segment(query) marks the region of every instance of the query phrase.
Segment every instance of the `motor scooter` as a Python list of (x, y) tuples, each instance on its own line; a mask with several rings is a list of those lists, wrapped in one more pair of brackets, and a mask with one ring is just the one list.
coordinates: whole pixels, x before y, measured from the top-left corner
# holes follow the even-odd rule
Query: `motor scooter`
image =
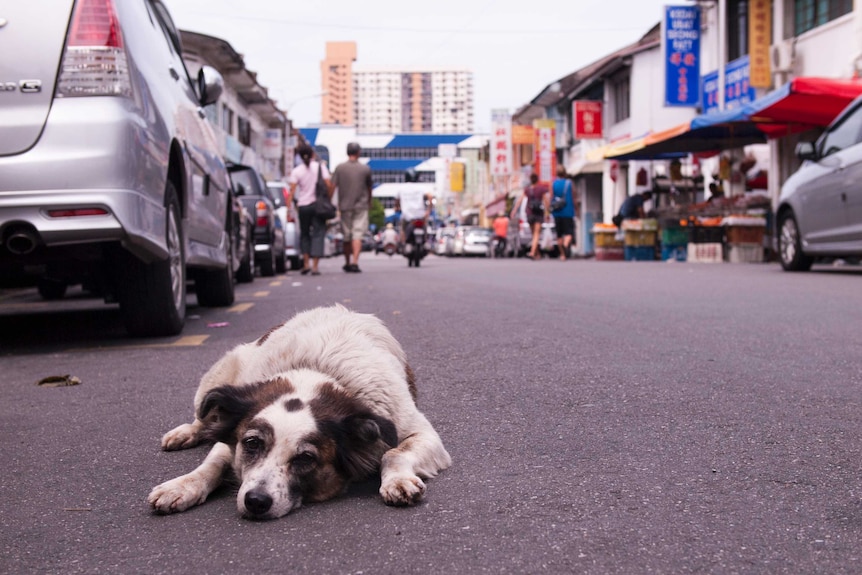
[(381, 239), (382, 247), (382, 251), (391, 257), (395, 253), (398, 251), (398, 233), (391, 228), (384, 231)]
[(426, 223), (424, 219), (414, 219), (409, 222), (405, 231), (406, 238), (403, 253), (408, 260), (408, 267), (420, 267), (420, 263), (427, 253), (426, 236)]

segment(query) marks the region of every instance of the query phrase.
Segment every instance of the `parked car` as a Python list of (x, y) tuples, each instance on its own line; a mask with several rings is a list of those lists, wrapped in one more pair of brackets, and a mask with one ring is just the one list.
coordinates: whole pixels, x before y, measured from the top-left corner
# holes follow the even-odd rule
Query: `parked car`
[(300, 249), (300, 233), (299, 212), (294, 201), (289, 206), (286, 200), (289, 196), (289, 189), (286, 183), (279, 181), (267, 182), (267, 187), (276, 210), (276, 214), (281, 221), (284, 233), (285, 254), (290, 263), (290, 268), (296, 270), (302, 267), (302, 261)]
[(254, 231), (255, 223), (251, 214), (239, 198), (232, 194), (234, 226), (240, 232), (234, 235), (235, 247), (233, 251), (236, 260), (234, 264), (235, 276), (236, 281), (240, 283), (250, 283), (254, 281), (255, 274), (254, 253)]
[(789, 271), (802, 271), (810, 269), (816, 258), (841, 258), (858, 260), (862, 255), (862, 187), (859, 183), (862, 179), (862, 97), (858, 97), (846, 108), (814, 143), (802, 142), (797, 145), (796, 154), (803, 162), (799, 169), (787, 179), (782, 188), (776, 213), (778, 254), (783, 269)]
[(490, 244), (493, 234), (491, 230), (477, 226), (457, 226), (453, 240), (453, 244), (452, 255), (470, 255), (489, 256)]
[(455, 235), (456, 227), (446, 226), (436, 229), (434, 236), (434, 247), (432, 251), (437, 255), (451, 255), (452, 247), (452, 243)]
[(253, 217), (255, 223), (253, 237), (255, 264), (260, 267), (261, 276), (272, 276), (286, 271), (286, 264), (284, 231), (271, 196), (262, 177), (252, 166), (230, 163), (228, 169), (234, 192)]
[(3, 22), (9, 22), (0, 35), (0, 51), (15, 58), (4, 57), (0, 157), (0, 285), (38, 285), (43, 295), (62, 297), (67, 285), (84, 284), (110, 302), (117, 301), (128, 333), (140, 336), (164, 336), (180, 333), (185, 323), (187, 278), (195, 280), (198, 303), (207, 306), (229, 306), (234, 300), (235, 222), (229, 179), (211, 126), (199, 110), (217, 101), (223, 89), (222, 77), (207, 65), (192, 79), (182, 59), (179, 34), (161, 0), (81, 2), (50, 0), (37, 3), (4, 3)]
[(542, 227), (539, 238), (539, 250), (543, 255), (547, 255), (554, 258), (559, 257), (559, 247), (557, 243), (557, 237), (555, 225), (553, 222), (547, 222), (542, 224)]

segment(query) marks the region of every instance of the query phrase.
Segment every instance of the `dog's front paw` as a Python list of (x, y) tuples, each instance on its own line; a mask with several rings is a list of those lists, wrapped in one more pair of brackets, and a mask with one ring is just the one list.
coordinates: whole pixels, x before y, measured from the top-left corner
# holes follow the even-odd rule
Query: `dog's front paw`
[(183, 424), (166, 433), (163, 437), (161, 443), (163, 450), (169, 451), (190, 448), (195, 446), (200, 442), (197, 434), (199, 427), (196, 422), (191, 424)]
[(149, 494), (148, 501), (155, 512), (166, 514), (184, 511), (192, 506), (204, 503), (208, 494), (203, 481), (187, 476), (182, 476), (156, 486)]
[(426, 488), (425, 484), (418, 476), (412, 475), (388, 478), (383, 482), (380, 489), (380, 493), (385, 503), (389, 505), (402, 506), (414, 504), (421, 500), (424, 495)]

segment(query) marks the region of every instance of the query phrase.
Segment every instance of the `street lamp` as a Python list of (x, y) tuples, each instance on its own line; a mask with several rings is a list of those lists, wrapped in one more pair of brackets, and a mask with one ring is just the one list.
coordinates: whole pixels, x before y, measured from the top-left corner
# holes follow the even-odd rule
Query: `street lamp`
[(289, 117), (289, 113), (292, 108), (299, 102), (324, 96), (328, 95), (329, 91), (325, 91), (318, 93), (304, 96), (289, 102), (285, 110), (285, 114)]

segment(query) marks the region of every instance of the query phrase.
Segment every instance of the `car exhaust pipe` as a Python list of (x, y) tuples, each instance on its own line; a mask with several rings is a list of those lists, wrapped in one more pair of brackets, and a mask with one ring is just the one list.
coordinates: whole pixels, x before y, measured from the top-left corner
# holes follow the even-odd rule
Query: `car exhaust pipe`
[(24, 228), (18, 228), (13, 230), (6, 236), (5, 245), (8, 251), (13, 254), (21, 256), (29, 254), (35, 250), (38, 244), (38, 239), (37, 235), (34, 231)]

